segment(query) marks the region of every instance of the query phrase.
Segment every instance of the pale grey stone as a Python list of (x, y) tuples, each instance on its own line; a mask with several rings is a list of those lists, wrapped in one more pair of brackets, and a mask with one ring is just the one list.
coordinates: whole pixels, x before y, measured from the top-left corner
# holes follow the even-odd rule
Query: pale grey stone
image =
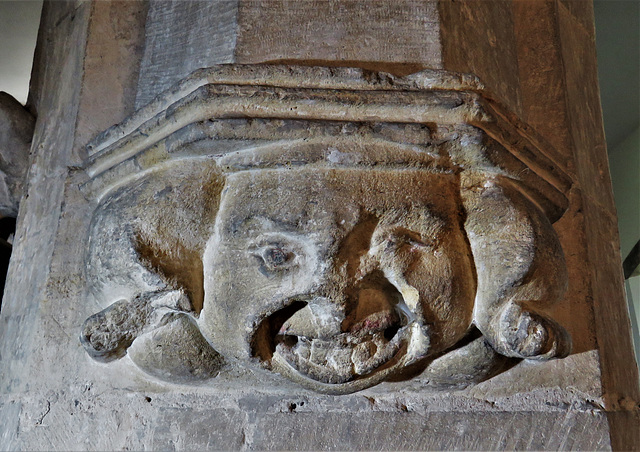
[(152, 0), (150, 4), (146, 25), (146, 43), (141, 65), (136, 102), (136, 107), (140, 108), (148, 103), (155, 97), (182, 79), (196, 69), (223, 63), (234, 63), (237, 29), (238, 0), (217, 0), (213, 1), (193, 0), (188, 1), (172, 0)]
[[(187, 449), (192, 450), (239, 450), (245, 447), (246, 422), (247, 414), (241, 411), (215, 408), (206, 410), (195, 410), (189, 413), (189, 418), (187, 422), (176, 424), (175, 419), (184, 419), (184, 411), (178, 408), (171, 409), (159, 410), (157, 419), (153, 423), (158, 427), (151, 432), (152, 440), (150, 444), (150, 450), (174, 450), (178, 451)], [(166, 428), (167, 425), (174, 426), (174, 428)]]
[(568, 411), (564, 413), (508, 412), (483, 414), (464, 412), (447, 412), (431, 413), (425, 416), (408, 412), (402, 413), (381, 413), (355, 414), (347, 413), (314, 414), (298, 413), (261, 416), (248, 448), (252, 450), (281, 450), (284, 443), (292, 450), (610, 450), (606, 417), (601, 414)]
[[(259, 372), (275, 371), (305, 387), (327, 394), (351, 393), (427, 368), (423, 384), (457, 386), (488, 379), (508, 364), (505, 357), (543, 360), (568, 356), (571, 348), (570, 336), (545, 310), (563, 298), (567, 280), (563, 253), (551, 224), (563, 207), (562, 194), (537, 176), (522, 181), (523, 166), (508, 159), (520, 154), (518, 146), (500, 144), (482, 131), (483, 124), (496, 122), (483, 105), (483, 87), (472, 78), (430, 70), (404, 79), (352, 70), (327, 71), (322, 68), (239, 65), (200, 70), (91, 144), (86, 192), (100, 201), (92, 222), (87, 259), (87, 279), (90, 299), (104, 308), (84, 323), (83, 343), (89, 354), (100, 361), (121, 358), (132, 344), (142, 344), (128, 358), (154, 376), (178, 383), (193, 374), (217, 376), (223, 359)], [(161, 331), (186, 327), (169, 343)], [(223, 118), (255, 116), (262, 122), (232, 119), (225, 130)], [(196, 372), (202, 356), (211, 356), (210, 368)], [(173, 318), (193, 319), (193, 323), (172, 323)], [(338, 132), (334, 120), (342, 120)]]
[[(226, 84), (274, 86), (271, 99), (256, 88), (235, 92), (270, 102), (300, 88), (303, 73), (326, 74), (346, 91), (361, 91), (369, 85), (358, 69), (271, 67), (223, 67), (201, 71), (167, 97), (161, 98), (98, 138), (86, 173), (66, 166), (79, 164), (76, 157), (69, 158), (69, 130), (79, 123), (75, 117), (86, 27), (93, 4), (51, 2), (45, 12), (41, 41), (55, 43), (41, 52), (40, 77), (47, 80), (39, 91), (36, 110), (52, 117), (38, 126), (42, 148), (36, 146), (22, 237), (30, 246), (20, 246), (7, 295), (11, 308), (2, 310), (1, 343), (0, 450), (312, 449), (607, 449), (616, 435), (637, 433), (637, 402), (609, 390), (619, 390), (607, 372), (624, 381), (623, 365), (611, 365), (619, 350), (607, 346), (607, 335), (579, 329), (591, 324), (592, 295), (604, 300), (583, 275), (582, 224), (579, 190), (573, 190), (571, 220), (556, 228), (566, 237), (576, 230), (567, 258), (572, 259), (572, 282), (585, 282), (570, 298), (530, 315), (520, 304), (508, 306), (496, 322), (516, 327), (515, 339), (507, 334), (494, 337), (496, 348), (527, 354), (540, 351), (563, 353), (546, 339), (518, 344), (518, 330), (546, 321), (557, 333), (556, 317), (570, 327), (578, 348), (564, 360), (511, 359), (501, 354), (477, 331), (422, 370), (425, 362), (357, 393), (332, 396), (305, 388), (273, 372), (230, 358), (221, 363), (220, 357), (193, 326), (203, 307), (202, 261), (184, 250), (204, 249), (219, 210), (223, 181), (243, 172), (293, 168), (301, 155), (306, 166), (375, 166), (381, 154), (335, 150), (313, 156), (303, 142), (343, 139), (343, 143), (367, 144), (378, 139), (394, 149), (398, 168), (411, 164), (437, 172), (440, 167), (430, 165), (445, 143), (454, 143), (464, 135), (468, 145), (448, 148), (449, 164), (491, 172), (498, 168), (497, 183), (478, 192), (479, 200), (495, 197), (506, 213), (525, 211), (525, 233), (540, 234), (564, 212), (572, 180), (550, 156), (558, 156), (524, 125), (481, 95), (468, 99), (480, 109), (463, 107), (455, 115), (445, 109), (418, 111), (403, 107), (412, 97), (401, 92), (425, 89), (456, 90), (467, 81), (465, 90), (480, 95), (484, 88), (466, 74), (444, 79), (439, 71), (405, 78), (368, 74), (395, 99), (399, 119), (420, 113), (427, 124), (385, 124), (373, 115), (365, 122), (342, 96), (304, 97), (304, 92), (328, 87), (305, 84), (292, 104), (301, 103), (302, 121), (292, 116), (255, 118), (250, 101), (214, 111), (159, 138), (157, 126), (166, 126), (166, 117), (204, 99), (194, 91), (223, 77)], [(89, 357), (78, 340), (84, 320), (121, 299), (134, 299), (141, 282), (159, 292), (151, 301), (154, 315), (121, 358), (104, 364)], [(304, 311), (284, 323), (297, 335), (332, 339), (340, 311), (315, 301), (312, 321)], [(119, 272), (107, 269), (104, 280), (124, 281), (125, 294), (102, 292), (99, 272), (86, 273), (85, 251), (90, 236), (99, 258), (122, 252)], [(395, 322), (400, 312), (388, 310), (379, 290), (369, 287), (362, 296), (375, 310), (354, 310), (348, 320), (355, 331), (368, 323)], [(291, 261), (283, 248), (258, 250), (266, 271)], [(275, 139), (294, 144), (278, 158), (280, 147), (258, 163), (246, 147), (267, 151)], [(365, 340), (358, 345), (359, 370), (365, 372), (376, 357)], [(240, 106), (246, 107), (244, 118), (212, 118)], [(582, 159), (581, 178), (590, 177), (594, 162)], [(520, 287), (517, 295), (545, 294), (534, 286)], [(210, 171), (212, 191), (202, 190), (203, 173)], [(99, 234), (100, 224), (110, 228), (121, 241)], [(170, 353), (154, 353), (154, 346), (170, 344), (176, 338)], [(431, 96), (453, 106), (461, 97)], [(212, 213), (205, 222), (187, 213), (191, 211)], [(504, 145), (497, 145), (472, 128), (480, 128)], [(485, 32), (472, 17), (462, 25)], [(95, 104), (86, 109), (86, 123), (92, 123)], [(244, 7), (264, 8), (267, 2), (245, 2)], [(198, 369), (206, 379), (182, 378)], [(541, 255), (554, 257), (554, 240)], [(211, 367), (190, 365), (202, 356)], [(615, 314), (595, 324), (614, 325)], [(224, 99), (233, 91), (208, 90)], [(352, 115), (349, 121), (335, 120), (344, 111)], [(170, 266), (171, 262), (192, 262), (188, 267)], [(506, 179), (518, 179), (518, 189), (509, 186)], [(538, 272), (540, 262), (523, 263)], [(571, 115), (578, 125), (585, 113)], [(580, 109), (582, 102), (569, 102), (570, 108)], [(531, 216), (530, 202), (541, 210)], [(197, 350), (182, 360), (180, 352)], [(131, 146), (117, 140), (128, 135)], [(553, 286), (548, 291), (557, 294), (563, 287)], [(76, 147), (84, 145), (83, 138), (76, 136)], [(198, 199), (202, 193), (214, 194), (206, 200)], [(601, 241), (608, 247), (616, 246), (610, 239)], [(397, 171), (386, 161), (383, 170)], [(616, 278), (604, 278), (615, 288)], [(472, 121), (473, 127), (455, 125)], [(179, 230), (182, 236), (164, 235)]]
[(27, 374), (33, 351), (33, 342), (37, 336), (37, 323), (45, 294), (63, 199), (69, 154), (73, 145), (74, 131), (80, 88), (76, 78), (82, 71), (86, 29), (89, 20), (90, 4), (69, 2), (64, 4), (46, 6), (42, 17), (63, 16), (58, 20), (44, 21), (49, 27), (41, 32), (41, 40), (49, 39), (56, 43), (52, 48), (52, 52), (42, 55), (42, 66), (58, 68), (41, 75), (41, 98), (36, 99), (38, 113), (46, 116), (49, 120), (38, 122), (34, 134), (26, 189), (31, 195), (23, 201), (17, 221), (17, 230), (3, 299), (0, 329), (0, 356), (2, 360), (2, 371), (0, 375), (0, 387), (6, 390), (21, 390), (28, 382), (19, 376)]

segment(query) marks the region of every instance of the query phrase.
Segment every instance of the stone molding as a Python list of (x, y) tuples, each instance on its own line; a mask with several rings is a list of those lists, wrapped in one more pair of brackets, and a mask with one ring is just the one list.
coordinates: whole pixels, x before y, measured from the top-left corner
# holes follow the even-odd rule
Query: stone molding
[[(178, 382), (211, 380), (230, 367), (247, 365), (276, 372), (315, 391), (340, 394), (366, 389), (386, 379), (422, 368), (425, 383), (452, 387), (482, 381), (507, 366), (507, 358), (546, 359), (568, 355), (571, 345), (567, 331), (544, 313), (544, 307), (561, 299), (566, 289), (566, 268), (560, 245), (550, 224), (565, 212), (571, 179), (553, 161), (554, 149), (494, 101), (475, 77), (441, 71), (425, 71), (402, 78), (350, 68), (222, 65), (197, 72), (88, 144), (85, 168), (90, 178), (81, 188), (96, 204), (87, 260), (88, 294), (105, 307), (84, 323), (82, 341), (92, 358), (108, 362), (127, 354), (144, 371), (163, 380)], [(254, 222), (281, 224), (298, 203), (321, 204), (318, 221), (332, 217), (321, 232), (309, 224), (296, 232), (265, 232), (248, 242), (231, 246), (237, 225)], [(237, 299), (233, 278), (252, 288), (231, 307), (226, 299)], [(283, 236), (257, 245), (262, 234)], [(272, 185), (274, 177), (298, 190)], [(249, 257), (236, 261), (239, 245)], [(258, 258), (260, 275), (248, 270)], [(314, 358), (320, 348), (333, 357)], [(260, 299), (264, 286), (276, 291)], [(362, 242), (362, 249), (352, 249), (352, 241)], [(308, 191), (313, 184), (324, 194)], [(262, 211), (271, 202), (274, 212)], [(345, 222), (352, 230), (340, 231)]]

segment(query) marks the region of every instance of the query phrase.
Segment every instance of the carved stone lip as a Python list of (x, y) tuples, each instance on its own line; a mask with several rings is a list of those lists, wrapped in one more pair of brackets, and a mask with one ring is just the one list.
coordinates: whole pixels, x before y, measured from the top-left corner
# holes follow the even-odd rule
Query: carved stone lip
[(263, 343), (261, 351), (254, 347), (254, 353), (266, 366), (305, 387), (313, 390), (335, 395), (352, 393), (374, 386), (406, 366), (428, 355), (429, 351), (428, 330), (414, 319), (408, 319), (400, 313), (373, 326), (353, 325), (350, 331), (319, 337), (295, 334), (295, 331), (285, 331), (282, 326), (296, 313), (306, 306), (306, 302), (297, 300), (262, 320), (256, 329), (254, 344)]
[[(350, 380), (333, 383), (319, 380), (312, 375), (302, 373), (299, 366), (305, 359), (296, 359), (292, 357), (291, 346), (280, 343), (276, 348), (271, 361), (272, 369), (298, 384), (314, 391), (334, 395), (340, 395), (354, 393), (376, 385), (388, 377), (397, 373), (403, 368), (419, 360), (428, 356), (429, 341), (424, 332), (425, 328), (416, 322), (411, 322), (398, 330), (383, 349), (385, 356), (363, 375), (355, 376)], [(355, 344), (354, 349), (361, 345), (366, 345), (368, 341), (364, 340)], [(344, 338), (334, 338), (335, 343), (340, 341)]]
[(328, 383), (343, 383), (352, 379), (369, 375), (395, 357), (401, 346), (407, 332), (407, 325), (400, 328), (395, 325), (381, 331), (375, 331), (364, 334), (343, 333), (327, 339), (290, 335), (280, 335), (276, 337), (277, 342), (276, 351), (293, 366), (314, 379)]

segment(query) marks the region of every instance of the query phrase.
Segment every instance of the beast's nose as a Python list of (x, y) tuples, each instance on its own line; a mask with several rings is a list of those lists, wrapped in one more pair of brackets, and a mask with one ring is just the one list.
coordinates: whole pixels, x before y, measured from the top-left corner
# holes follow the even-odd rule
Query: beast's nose
[(327, 298), (321, 297), (315, 297), (305, 307), (299, 310), (292, 316), (284, 322), (278, 334), (283, 335), (288, 335), (312, 338), (329, 338), (341, 333), (341, 325), (344, 318), (344, 311), (340, 309), (338, 305), (330, 302)]
[(385, 330), (400, 323), (400, 318), (394, 306), (396, 303), (395, 297), (392, 298), (388, 292), (375, 288), (364, 288), (359, 291), (357, 302), (343, 323), (342, 330), (357, 334), (363, 334), (372, 333)]
[(305, 307), (299, 310), (283, 323), (278, 333), (282, 335), (324, 339), (334, 337), (343, 333), (347, 333), (357, 336), (381, 332), (389, 333), (392, 337), (400, 327), (409, 323), (411, 315), (406, 315), (406, 305), (400, 293), (380, 272), (376, 271), (359, 280), (357, 284), (344, 290), (342, 303), (338, 302), (327, 297), (312, 297)]

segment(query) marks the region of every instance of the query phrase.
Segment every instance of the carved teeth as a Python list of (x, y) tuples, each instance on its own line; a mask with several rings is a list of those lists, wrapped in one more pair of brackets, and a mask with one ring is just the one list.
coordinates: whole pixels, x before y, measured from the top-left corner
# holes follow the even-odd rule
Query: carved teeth
[(318, 381), (334, 384), (343, 383), (358, 377), (370, 374), (393, 358), (398, 353), (401, 344), (409, 330), (407, 326), (401, 327), (410, 317), (404, 311), (408, 309), (397, 292), (398, 300), (394, 300), (387, 291), (376, 288), (366, 287), (360, 289), (357, 302), (354, 308), (346, 317), (337, 304), (324, 297), (317, 297), (310, 300), (306, 306), (296, 312), (283, 323), (276, 337), (276, 353), (298, 372)]
[(403, 326), (391, 340), (386, 339), (382, 331), (360, 336), (355, 336), (349, 333), (340, 334), (329, 340), (316, 338), (298, 337), (296, 343), (292, 346), (288, 346), (281, 335), (281, 341), (276, 347), (276, 351), (290, 364), (300, 372), (316, 380), (331, 384), (343, 383), (359, 376), (367, 375), (394, 357), (400, 348), (401, 343), (409, 328)]

